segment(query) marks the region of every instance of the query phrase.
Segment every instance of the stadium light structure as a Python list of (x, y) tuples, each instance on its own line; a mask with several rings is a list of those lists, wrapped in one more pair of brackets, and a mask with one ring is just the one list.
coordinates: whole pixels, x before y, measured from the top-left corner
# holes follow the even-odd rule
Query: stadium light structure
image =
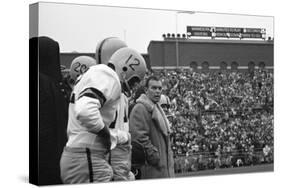
[[(176, 36), (178, 36), (178, 18), (178, 14), (194, 14), (197, 12), (193, 11), (177, 11), (175, 15), (176, 21)], [(179, 38), (178, 37), (174, 40), (176, 40), (176, 66), (178, 69), (179, 65), (179, 52), (177, 51), (179, 51), (178, 47), (179, 49), (178, 44), (178, 40)]]

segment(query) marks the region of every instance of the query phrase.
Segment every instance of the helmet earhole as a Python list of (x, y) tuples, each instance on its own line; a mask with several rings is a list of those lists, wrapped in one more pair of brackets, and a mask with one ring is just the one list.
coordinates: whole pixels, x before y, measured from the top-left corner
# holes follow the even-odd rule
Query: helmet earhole
[(127, 67), (123, 67), (123, 71), (126, 72), (127, 71)]
[(115, 71), (115, 66), (111, 63), (106, 64)]

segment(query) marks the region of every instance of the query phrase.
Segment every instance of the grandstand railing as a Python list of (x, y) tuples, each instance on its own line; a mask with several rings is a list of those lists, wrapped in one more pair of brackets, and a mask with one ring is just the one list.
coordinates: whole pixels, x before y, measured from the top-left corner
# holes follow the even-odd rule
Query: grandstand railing
[(263, 148), (256, 148), (251, 152), (246, 152), (242, 149), (243, 150), (233, 150), (230, 152), (225, 152), (223, 151), (219, 153), (215, 151), (213, 152), (195, 152), (187, 156), (185, 155), (177, 155), (174, 159), (175, 173), (182, 173), (198, 171), (203, 170), (207, 170), (223, 168), (232, 168), (244, 166), (250, 166), (262, 164), (271, 164), (274, 162), (274, 158), (273, 147), (271, 147), (271, 151), (266, 155), (263, 151)]

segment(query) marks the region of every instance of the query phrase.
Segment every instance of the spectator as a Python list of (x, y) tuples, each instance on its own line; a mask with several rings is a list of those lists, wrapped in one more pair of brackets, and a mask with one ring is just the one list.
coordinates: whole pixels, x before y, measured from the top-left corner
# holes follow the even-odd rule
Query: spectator
[(133, 140), (140, 142), (144, 146), (146, 154), (146, 159), (147, 163), (141, 167), (141, 171), (142, 179), (155, 178), (161, 178), (174, 177), (174, 162), (171, 148), (170, 137), (170, 132), (167, 119), (163, 110), (158, 103), (159, 102), (162, 90), (162, 83), (156, 76), (152, 76), (147, 79), (146, 84), (146, 93), (140, 96), (130, 115), (130, 130)]

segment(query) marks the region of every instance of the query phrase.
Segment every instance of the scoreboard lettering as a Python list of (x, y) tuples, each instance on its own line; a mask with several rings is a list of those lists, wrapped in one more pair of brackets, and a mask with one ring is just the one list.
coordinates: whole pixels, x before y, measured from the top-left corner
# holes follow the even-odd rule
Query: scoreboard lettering
[(262, 38), (262, 34), (258, 33), (243, 33), (242, 36), (242, 38)]
[(206, 37), (211, 36), (211, 32), (203, 32), (194, 31), (190, 32), (191, 34), (191, 36), (199, 36)]
[(241, 34), (239, 33), (229, 33), (229, 37), (232, 38), (240, 38), (241, 36)]
[(215, 31), (218, 32), (233, 33), (241, 33), (242, 32), (242, 28), (238, 28), (224, 27), (215, 27)]
[(215, 37), (221, 37), (228, 38), (230, 36), (226, 35), (229, 33), (216, 32), (215, 35)]
[(259, 28), (244, 28), (243, 31), (243, 33), (262, 33), (263, 30)]
[(195, 31), (202, 32), (207, 32), (211, 30), (211, 27), (207, 27), (195, 26), (187, 26), (187, 32), (197, 32)]

